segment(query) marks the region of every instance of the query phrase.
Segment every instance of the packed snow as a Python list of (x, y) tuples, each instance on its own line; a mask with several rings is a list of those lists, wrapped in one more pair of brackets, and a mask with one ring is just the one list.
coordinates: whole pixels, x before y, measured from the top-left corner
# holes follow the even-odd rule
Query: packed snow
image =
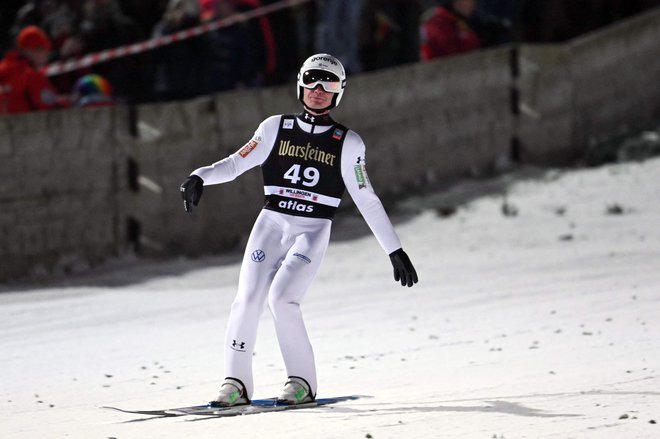
[[(348, 211), (342, 213), (322, 269), (302, 306), (315, 351), (319, 378), (319, 397), (362, 395), (358, 400), (318, 408), (229, 418), (186, 417), (158, 418), (114, 412), (101, 406), (116, 406), (128, 409), (163, 409), (204, 403), (215, 396), (221, 381), (224, 330), (236, 286), (241, 255), (236, 252), (204, 259), (151, 262), (136, 259), (117, 261), (91, 273), (36, 284), (4, 286), (0, 295), (0, 438), (377, 438), (660, 438), (660, 200), (660, 159), (583, 169), (520, 171), (490, 180), (465, 182), (445, 191), (401, 200), (391, 211), (396, 229), (419, 274), (420, 283), (408, 290), (393, 282), (389, 261), (359, 217)], [(256, 398), (277, 396), (286, 377), (269, 313), (263, 313), (254, 361)]]

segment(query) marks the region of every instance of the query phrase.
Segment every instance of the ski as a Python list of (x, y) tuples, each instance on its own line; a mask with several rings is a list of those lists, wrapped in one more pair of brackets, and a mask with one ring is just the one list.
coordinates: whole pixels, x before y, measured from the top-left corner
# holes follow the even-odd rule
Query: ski
[(261, 400), (254, 401), (249, 405), (224, 408), (218, 408), (206, 406), (174, 409), (167, 411), (169, 413), (201, 416), (222, 417), (226, 417), (248, 415), (272, 412), (312, 408), (333, 404), (340, 402), (359, 399), (359, 396), (354, 395), (328, 398), (321, 398), (311, 402), (307, 403), (291, 405), (285, 404), (278, 404), (275, 399)]
[[(117, 407), (109, 406), (102, 406), (99, 408), (112, 410), (124, 413), (144, 415), (162, 417), (169, 417), (182, 416), (186, 413), (179, 413), (172, 410), (174, 409), (150, 410), (133, 410), (125, 409)], [(197, 408), (203, 408), (208, 407), (207, 405), (202, 405)], [(193, 407), (185, 407), (182, 409), (188, 409)]]
[[(201, 413), (216, 412), (232, 408), (233, 407), (212, 407), (207, 404), (205, 405), (191, 406), (157, 410), (132, 410), (109, 406), (103, 406), (100, 408), (122, 412), (123, 413), (165, 417), (170, 417), (183, 416), (198, 411)], [(252, 401), (252, 405), (257, 406), (268, 406), (273, 405), (276, 401), (276, 397), (272, 398), (255, 400)]]
[(100, 407), (125, 413), (161, 417), (172, 417), (192, 415), (197, 416), (225, 417), (247, 415), (271, 412), (310, 408), (318, 407), (333, 404), (340, 402), (359, 399), (361, 397), (356, 395), (350, 396), (346, 396), (326, 398), (321, 398), (308, 403), (294, 405), (278, 404), (276, 398), (253, 400), (250, 405), (237, 406), (231, 407), (212, 407), (208, 405), (203, 405), (157, 410), (129, 410), (121, 408), (109, 406)]

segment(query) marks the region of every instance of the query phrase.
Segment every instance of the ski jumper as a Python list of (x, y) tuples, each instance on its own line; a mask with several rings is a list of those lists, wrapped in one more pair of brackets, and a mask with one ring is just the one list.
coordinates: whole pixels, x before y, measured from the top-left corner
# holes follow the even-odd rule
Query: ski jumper
[(365, 146), (358, 134), (335, 122), (328, 116), (315, 116), (305, 113), (300, 115), (279, 115), (270, 117), (261, 123), (250, 141), (234, 154), (209, 166), (197, 169), (192, 173), (203, 179), (205, 186), (228, 182), (255, 166), (261, 166), (264, 182), (265, 204), (252, 229), (245, 251), (239, 277), (238, 292), (232, 305), (225, 340), (225, 376), (242, 380), (250, 399), (253, 393), (252, 360), (259, 319), (265, 304), (269, 305), (288, 376), (303, 377), (310, 385), (312, 395), (317, 393), (317, 381), (313, 350), (304, 325), (300, 305), (320, 266), (328, 245), (332, 219), (346, 189), (387, 255), (402, 247), (381, 202), (370, 185), (366, 169)]

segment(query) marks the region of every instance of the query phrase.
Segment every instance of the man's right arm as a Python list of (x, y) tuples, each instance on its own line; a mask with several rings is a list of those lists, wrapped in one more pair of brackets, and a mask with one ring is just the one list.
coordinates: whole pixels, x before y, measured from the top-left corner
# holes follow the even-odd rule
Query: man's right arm
[(270, 154), (279, 126), (280, 116), (272, 116), (262, 122), (257, 129), (250, 141), (249, 141), (237, 151), (224, 159), (210, 165), (196, 169), (192, 174), (200, 177), (203, 181), (205, 186), (209, 185), (225, 183), (233, 180), (248, 170), (263, 163)]
[(223, 183), (231, 181), (246, 171), (264, 162), (268, 157), (272, 149), (279, 126), (280, 116), (272, 116), (261, 123), (255, 132), (251, 140), (236, 152), (228, 157), (209, 166), (196, 169), (180, 186), (180, 190), (186, 212), (191, 212), (193, 206), (198, 206), (203, 190), (203, 186)]

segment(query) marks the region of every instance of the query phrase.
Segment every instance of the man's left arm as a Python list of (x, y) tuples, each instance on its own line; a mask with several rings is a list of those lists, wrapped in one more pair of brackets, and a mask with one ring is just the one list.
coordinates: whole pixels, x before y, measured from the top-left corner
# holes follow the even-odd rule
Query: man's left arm
[(342, 152), (341, 172), (346, 188), (361, 214), (384, 251), (389, 255), (394, 271), (394, 277), (396, 281), (400, 281), (402, 285), (410, 287), (418, 281), (417, 274), (407, 255), (403, 250), (400, 240), (394, 229), (390, 220), (379, 198), (375, 192), (369, 180), (366, 167), (365, 145), (359, 135), (352, 131), (349, 131), (345, 140)]

